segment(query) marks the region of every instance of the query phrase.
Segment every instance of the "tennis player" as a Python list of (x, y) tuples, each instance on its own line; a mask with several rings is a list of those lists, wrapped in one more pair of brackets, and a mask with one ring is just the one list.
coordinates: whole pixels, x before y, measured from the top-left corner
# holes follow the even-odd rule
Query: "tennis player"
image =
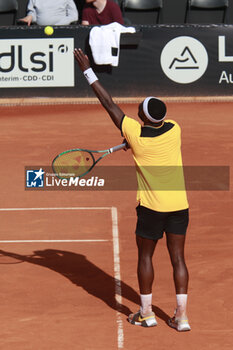
[(165, 231), (167, 241), (167, 245), (173, 269), (173, 273), (176, 292), (176, 309), (173, 317), (168, 320), (168, 325), (178, 331), (187, 331), (191, 329), (188, 321), (186, 312), (188, 284), (189, 277), (184, 256), (185, 237), (189, 219), (188, 203), (184, 183), (181, 150), (181, 131), (179, 125), (174, 121), (170, 120), (164, 121), (166, 113), (166, 105), (156, 97), (148, 97), (139, 104), (138, 116), (144, 124), (142, 125), (134, 119), (128, 117), (113, 101), (110, 95), (100, 83), (90, 65), (88, 58), (81, 49), (75, 49), (74, 55), (82, 72), (102, 105), (106, 110), (114, 123), (121, 131), (131, 149), (135, 163), (138, 183), (137, 199), (139, 203), (137, 209), (136, 241), (138, 249), (138, 266), (137, 270), (141, 301), (140, 311), (129, 315), (128, 320), (131, 324), (147, 327), (157, 326), (157, 322), (152, 307), (152, 286), (154, 278), (154, 272), (152, 258), (158, 240), (162, 238)]

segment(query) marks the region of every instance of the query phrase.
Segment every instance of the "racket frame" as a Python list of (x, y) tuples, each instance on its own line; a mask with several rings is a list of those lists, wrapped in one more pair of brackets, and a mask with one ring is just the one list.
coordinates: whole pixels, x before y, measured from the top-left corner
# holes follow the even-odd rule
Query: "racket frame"
[[(58, 175), (54, 168), (54, 164), (57, 159), (63, 155), (73, 152), (77, 151), (81, 151), (89, 153), (90, 157), (91, 156), (93, 163), (89, 169), (87, 171), (80, 175), (74, 177), (78, 177), (80, 178), (84, 176), (91, 171), (98, 162), (106, 156), (117, 151), (122, 149), (126, 147), (126, 143), (122, 143), (122, 144), (115, 146), (105, 150), (93, 150), (77, 148), (78, 149), (72, 149), (65, 151), (62, 152), (55, 157), (52, 162), (52, 168), (57, 177), (61, 179), (65, 179), (65, 178)], [(94, 155), (91, 153), (105, 153), (97, 159), (95, 159)]]

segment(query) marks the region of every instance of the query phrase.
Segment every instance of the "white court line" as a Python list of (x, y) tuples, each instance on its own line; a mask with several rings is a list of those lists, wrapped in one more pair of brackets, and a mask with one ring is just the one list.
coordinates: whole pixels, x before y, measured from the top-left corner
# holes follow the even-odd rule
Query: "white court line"
[(112, 228), (113, 244), (114, 266), (115, 291), (115, 295), (117, 310), (117, 316), (118, 338), (118, 349), (122, 349), (124, 346), (124, 339), (123, 322), (120, 310), (122, 303), (122, 291), (121, 284), (120, 263), (120, 257), (119, 242), (118, 223), (118, 219), (117, 208), (113, 207), (111, 208), (112, 222)]
[(99, 239), (93, 240), (95, 239), (85, 239), (81, 240), (0, 240), (0, 243), (74, 243), (76, 242), (80, 243), (85, 242), (83, 243), (90, 242), (107, 242), (110, 240)]
[[(116, 314), (117, 328), (117, 335), (118, 349), (124, 349), (124, 337), (123, 322), (120, 310), (122, 302), (121, 274), (120, 273), (120, 258), (119, 243), (118, 220), (117, 207), (40, 207), (38, 208), (0, 208), (0, 211), (37, 211), (60, 210), (111, 210), (112, 226), (113, 248), (114, 269), (115, 291), (115, 295), (117, 310)], [(42, 240), (32, 241), (30, 240), (18, 241), (0, 241), (0, 243), (39, 243), (44, 242), (48, 243), (59, 242), (85, 242), (85, 240)], [(86, 240), (86, 242), (93, 241), (95, 240)], [(104, 240), (97, 240), (100, 241), (106, 241)]]
[(37, 211), (58, 210), (110, 210), (113, 208), (111, 207), (39, 207), (35, 208), (0, 208), (0, 211)]

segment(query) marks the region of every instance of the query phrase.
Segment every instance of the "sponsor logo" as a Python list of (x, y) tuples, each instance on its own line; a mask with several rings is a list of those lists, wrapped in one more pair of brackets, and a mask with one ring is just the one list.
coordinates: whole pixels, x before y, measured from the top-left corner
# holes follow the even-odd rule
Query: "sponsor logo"
[(49, 166), (40, 167), (36, 170), (31, 167), (25, 167), (26, 181), (26, 189), (35, 190), (33, 189), (50, 190), (76, 189), (79, 188), (81, 189), (102, 188), (105, 186), (105, 178), (97, 176), (84, 177), (86, 178), (79, 177), (75, 177), (75, 174), (70, 173), (70, 174), (57, 173), (51, 172), (51, 168)]
[(27, 170), (26, 173), (26, 187), (29, 188), (43, 188), (44, 186), (44, 173), (45, 173), (41, 167), (39, 170)]
[(208, 55), (206, 50), (202, 43), (198, 40), (191, 37), (186, 36), (182, 36), (173, 39), (166, 44), (162, 51), (160, 59), (162, 69), (166, 76), (174, 82), (182, 84), (186, 84), (194, 82), (201, 78), (205, 72), (207, 68), (208, 64)]
[(50, 38), (48, 39), (18, 39), (0, 40), (0, 87), (30, 87), (63, 86), (74, 86), (74, 69), (73, 58), (74, 38)]

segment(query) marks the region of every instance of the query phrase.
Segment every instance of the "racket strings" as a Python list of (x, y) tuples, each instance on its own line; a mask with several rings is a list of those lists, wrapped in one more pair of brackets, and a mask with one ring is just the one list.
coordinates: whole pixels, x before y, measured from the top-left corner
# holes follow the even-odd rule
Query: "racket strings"
[(88, 172), (93, 165), (94, 161), (92, 154), (87, 151), (76, 150), (76, 151), (67, 152), (59, 156), (54, 160), (53, 165), (53, 169), (54, 171), (59, 177), (64, 178), (68, 178), (72, 176), (75, 177), (81, 176)]

